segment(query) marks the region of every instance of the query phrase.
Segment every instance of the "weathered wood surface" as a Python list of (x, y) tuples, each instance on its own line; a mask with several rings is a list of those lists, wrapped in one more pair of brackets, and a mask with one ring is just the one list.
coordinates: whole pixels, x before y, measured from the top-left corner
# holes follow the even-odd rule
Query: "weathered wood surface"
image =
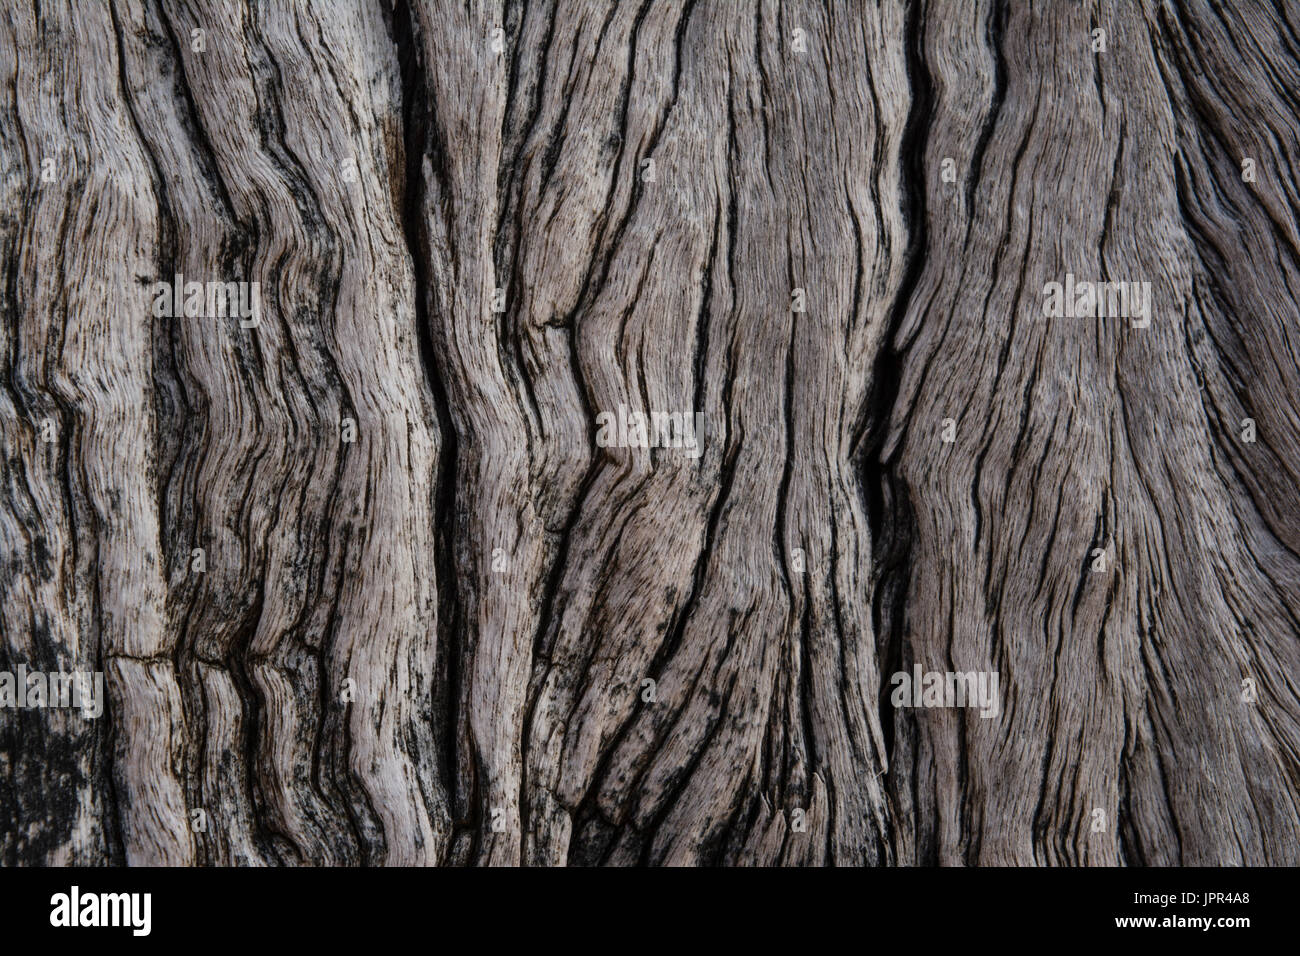
[[(1300, 864), (1300, 325), (1300, 13), (1284, 0), (810, 2), (341, 3), (40, 0), (0, 15), (0, 452), (0, 670), (102, 671), (107, 702), (97, 721), (69, 709), (0, 708), (0, 860), (7, 864)], [(1045, 286), (1067, 279), (1150, 282), (1150, 322), (1044, 315)], [(999, 712), (894, 705), (892, 676), (915, 668), (997, 675)], [(597, 423), (620, 410), (702, 413), (701, 452), (604, 446)], [(257, 282), (259, 319), (155, 316), (156, 282)]]

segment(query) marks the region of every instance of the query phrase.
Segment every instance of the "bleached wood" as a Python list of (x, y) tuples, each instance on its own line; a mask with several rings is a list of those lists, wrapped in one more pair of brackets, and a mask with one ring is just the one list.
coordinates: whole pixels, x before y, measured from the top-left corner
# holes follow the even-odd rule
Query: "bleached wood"
[[(103, 671), (106, 715), (0, 709), (0, 860), (7, 864), (1300, 864), (1300, 547), (1297, 336), (1300, 25), (1283, 4), (922, 2), (352, 3), (41, 0), (0, 17), (0, 263), (0, 667)], [(1067, 278), (1151, 283), (1151, 322), (1044, 316), (1043, 289)], [(914, 668), (997, 674), (1001, 710), (894, 707), (890, 678)], [(259, 284), (260, 319), (155, 316), (153, 286), (184, 279)], [(703, 416), (702, 452), (600, 445), (599, 416), (621, 409)]]

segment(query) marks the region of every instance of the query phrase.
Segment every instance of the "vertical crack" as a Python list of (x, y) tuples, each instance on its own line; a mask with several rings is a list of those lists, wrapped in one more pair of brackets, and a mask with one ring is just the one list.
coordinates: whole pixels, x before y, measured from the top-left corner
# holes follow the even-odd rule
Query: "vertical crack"
[[(900, 393), (902, 358), (895, 339), (905, 319), (924, 268), (927, 245), (927, 201), (925, 189), (925, 160), (933, 98), (931, 81), (924, 55), (924, 21), (920, 3), (909, 7), (906, 24), (906, 68), (912, 99), (900, 149), (903, 167), (900, 179), (904, 219), (909, 233), (902, 279), (886, 320), (887, 325), (873, 366), (871, 388), (865, 412), (866, 434), (860, 460), (860, 480), (865, 492), (873, 561), (872, 616), (880, 674), (879, 718), (885, 742), (886, 772), (891, 767), (895, 750), (895, 713), (889, 703), (889, 675), (902, 668), (906, 602), (911, 580), (911, 554), (916, 528), (910, 490), (896, 469), (899, 444), (886, 456), (883, 451)], [(882, 846), (881, 859), (891, 859), (895, 855)], [(895, 790), (887, 783), (886, 792)]]
[(430, 313), (432, 294), (428, 264), (430, 256), (427, 227), (424, 221), (425, 189), (423, 162), (433, 129), (429, 104), (433, 100), (422, 79), (424, 74), (408, 0), (396, 0), (388, 14), (391, 36), (398, 54), (401, 101), (401, 139), (405, 166), (399, 213), (404, 237), (412, 261), (414, 282), (415, 333), (423, 374), (432, 395), (438, 430), (438, 463), (432, 502), (435, 526), (438, 615), (434, 677), (433, 731), (453, 815), (447, 846), (449, 854), (460, 830), (475, 829), (472, 818), (478, 805), (472, 772), (468, 792), (461, 793), (456, 739), (460, 716), (462, 663), (464, 651), (462, 609), (458, 593), (455, 556), (456, 521), (438, 519), (455, 514), (456, 471), (459, 458), (457, 434), (450, 413), (449, 397), (439, 369)]

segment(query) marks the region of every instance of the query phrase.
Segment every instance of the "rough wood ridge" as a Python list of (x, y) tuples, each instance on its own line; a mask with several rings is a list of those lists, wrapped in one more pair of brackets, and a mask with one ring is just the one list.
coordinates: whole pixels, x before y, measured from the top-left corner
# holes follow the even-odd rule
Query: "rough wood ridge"
[[(425, 2), (418, 0), (36, 0), (5, 5), (0, 26), (0, 863), (16, 864), (530, 864), (929, 865), (1300, 864), (1300, 12), (1286, 0), (1005, 0)], [(30, 687), (56, 673), (102, 674), (102, 711), (39, 700)]]

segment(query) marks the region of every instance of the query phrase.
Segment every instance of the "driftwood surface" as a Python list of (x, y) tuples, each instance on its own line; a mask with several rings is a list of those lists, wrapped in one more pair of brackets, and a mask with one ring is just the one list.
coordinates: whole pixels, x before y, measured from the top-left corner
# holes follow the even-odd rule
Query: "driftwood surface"
[[(0, 670), (103, 672), (105, 712), (0, 707), (0, 863), (13, 864), (1300, 864), (1300, 184), (1300, 11), (1287, 0), (964, 0), (459, 3), (277, 0), (39, 0), (0, 12)], [(1150, 320), (1045, 315), (1046, 287), (1068, 279), (1150, 283)], [(917, 670), (997, 675), (999, 710), (895, 705), (892, 676)], [(260, 318), (157, 316), (156, 287), (183, 280), (258, 284)], [(602, 441), (597, 422), (624, 412), (702, 414), (698, 454)]]

